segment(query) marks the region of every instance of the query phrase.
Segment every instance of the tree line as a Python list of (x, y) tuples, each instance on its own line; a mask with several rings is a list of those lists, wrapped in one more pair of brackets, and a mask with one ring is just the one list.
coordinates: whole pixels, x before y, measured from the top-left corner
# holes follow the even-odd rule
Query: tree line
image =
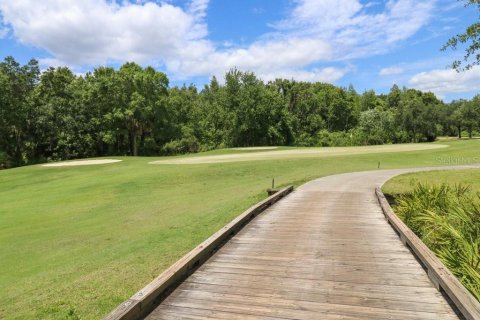
[(372, 90), (360, 94), (351, 86), (344, 88), (324, 83), (313, 83), (279, 79), (265, 83), (253, 73), (234, 69), (227, 72), (220, 83), (214, 76), (209, 84), (200, 89), (194, 86), (170, 87), (167, 76), (151, 67), (142, 67), (134, 63), (126, 63), (117, 70), (110, 67), (99, 67), (84, 75), (76, 75), (67, 67), (49, 68), (41, 73), (37, 60), (32, 60), (22, 66), (12, 57), (7, 57), (0, 64), (0, 166), (9, 167), (55, 160), (114, 155), (169, 155), (209, 150), (218, 148), (272, 145), (307, 146), (342, 146), (434, 141), (438, 135), (460, 136), (465, 132), (471, 137), (480, 126), (480, 94), (470, 100), (460, 100), (445, 104), (432, 93), (393, 86), (388, 94), (377, 94)]

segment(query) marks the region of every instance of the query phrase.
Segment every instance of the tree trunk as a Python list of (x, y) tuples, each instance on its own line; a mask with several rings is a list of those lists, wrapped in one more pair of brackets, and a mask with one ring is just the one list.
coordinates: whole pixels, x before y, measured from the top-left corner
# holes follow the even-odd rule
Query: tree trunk
[(461, 131), (462, 133), (461, 128), (460, 126), (459, 126), (457, 127), (458, 131), (458, 138), (461, 139), (462, 138)]
[(22, 148), (21, 143), (22, 145), (21, 136), (21, 132), (16, 127), (14, 128), (15, 142), (14, 155), (14, 159), (16, 166), (19, 166), (23, 164)]
[(133, 155), (136, 156), (138, 155), (137, 137), (137, 136), (134, 132), (132, 139), (133, 141), (132, 140), (133, 146)]

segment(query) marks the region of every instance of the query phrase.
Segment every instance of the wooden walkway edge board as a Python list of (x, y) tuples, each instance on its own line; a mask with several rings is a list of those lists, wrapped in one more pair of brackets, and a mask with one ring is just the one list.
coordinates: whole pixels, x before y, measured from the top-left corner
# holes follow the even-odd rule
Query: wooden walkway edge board
[(135, 294), (129, 299), (121, 304), (106, 316), (103, 320), (124, 320), (139, 319), (143, 317), (153, 310), (165, 297), (173, 289), (209, 258), (227, 241), (247, 224), (252, 219), (267, 208), (288, 194), (294, 189), (292, 185), (280, 190), (266, 199), (251, 207), (210, 237), (184, 256), (150, 283)]
[(380, 188), (376, 188), (375, 192), (378, 200), (386, 219), (399, 234), (402, 242), (411, 249), (412, 253), (418, 258), (427, 270), (428, 275), (437, 289), (447, 295), (465, 318), (469, 320), (476, 320), (480, 319), (480, 304), (476, 299), (460, 282), (448, 269), (422, 241), (393, 211)]

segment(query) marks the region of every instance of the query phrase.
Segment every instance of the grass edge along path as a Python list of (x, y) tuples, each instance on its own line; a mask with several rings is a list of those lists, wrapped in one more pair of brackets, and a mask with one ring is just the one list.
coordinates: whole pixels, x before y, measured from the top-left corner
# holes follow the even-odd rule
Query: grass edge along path
[(253, 204), (266, 197), (265, 190), (270, 186), (273, 177), (278, 187), (290, 184), (298, 185), (318, 177), (345, 172), (376, 170), (380, 161), (381, 169), (448, 165), (451, 159), (462, 158), (463, 164), (477, 162), (480, 140), (442, 142), (450, 147), (435, 150), (320, 157), (276, 160), (177, 166), (173, 165), (148, 165), (148, 162), (163, 158), (145, 158), (113, 157), (124, 161), (118, 163), (94, 166), (44, 168), (39, 165), (0, 171), (0, 259), (2, 266), (0, 273), (0, 319), (38, 318), (43, 319), (99, 319), (149, 282), (182, 256)]
[(480, 301), (480, 169), (466, 169), (464, 170), (409, 173), (392, 178), (384, 185), (383, 190), (394, 203), (393, 210), (402, 220), (448, 268), (471, 293)]

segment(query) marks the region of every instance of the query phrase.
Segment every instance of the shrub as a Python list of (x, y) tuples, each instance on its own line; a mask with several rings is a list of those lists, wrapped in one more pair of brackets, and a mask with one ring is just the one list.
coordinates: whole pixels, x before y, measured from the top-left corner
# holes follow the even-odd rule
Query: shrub
[(162, 149), (163, 153), (169, 155), (173, 155), (189, 153), (195, 153), (199, 151), (200, 147), (198, 141), (195, 137), (191, 136), (187, 137), (181, 139), (173, 140), (165, 144)]
[(422, 240), (428, 246), (475, 297), (480, 300), (480, 221), (479, 194), (473, 195), (468, 186), (458, 185), (452, 187), (445, 184), (437, 186), (417, 183), (411, 193), (399, 196), (394, 209), (399, 216)]
[(0, 170), (8, 167), (9, 163), (8, 162), (8, 158), (6, 154), (7, 153), (5, 153), (1, 151), (0, 152)]

